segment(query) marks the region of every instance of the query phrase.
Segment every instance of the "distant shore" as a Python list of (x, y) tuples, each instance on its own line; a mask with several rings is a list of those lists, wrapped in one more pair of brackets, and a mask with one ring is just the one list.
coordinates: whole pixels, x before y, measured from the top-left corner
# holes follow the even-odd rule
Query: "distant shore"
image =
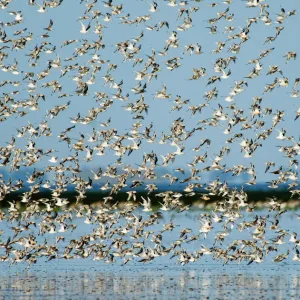
[[(291, 208), (295, 208), (300, 206), (300, 198), (291, 198), (291, 193), (286, 190), (252, 190), (246, 191), (248, 198), (247, 202), (249, 207), (262, 208), (268, 202), (268, 198), (276, 197), (276, 198), (284, 207)], [(207, 191), (203, 190), (198, 191), (192, 196), (185, 196), (184, 192), (176, 189), (173, 193), (182, 193), (183, 197), (180, 197), (180, 201), (185, 204), (195, 208), (204, 208), (209, 209), (215, 206), (218, 201), (222, 201), (222, 197), (215, 195), (209, 195)], [(98, 191), (94, 190), (86, 191), (86, 198), (80, 201), (81, 204), (92, 205), (103, 204), (106, 197), (110, 196), (113, 198), (106, 203), (112, 204), (121, 205), (127, 203), (128, 195), (126, 191), (122, 191), (115, 195), (111, 195), (107, 192)], [(149, 194), (143, 191), (136, 191), (136, 201), (129, 200), (134, 206), (134, 203), (138, 204), (142, 200), (141, 197), (145, 198), (149, 197), (153, 206), (158, 206), (162, 199), (163, 198), (157, 196), (158, 193), (154, 193)], [(21, 202), (22, 192), (17, 191), (7, 194), (4, 200), (0, 201), (0, 208), (6, 208), (10, 206), (8, 202), (16, 202), (17, 205), (25, 205)], [(76, 196), (78, 195), (76, 191), (67, 191), (61, 194), (60, 198), (66, 198), (69, 202), (68, 206), (72, 206), (76, 205)], [(32, 195), (32, 200), (46, 199), (50, 199), (52, 198), (50, 190), (44, 192), (40, 192)], [(202, 198), (204, 194), (209, 196), (210, 200), (203, 200)], [(159, 192), (170, 191), (167, 189), (160, 189)]]

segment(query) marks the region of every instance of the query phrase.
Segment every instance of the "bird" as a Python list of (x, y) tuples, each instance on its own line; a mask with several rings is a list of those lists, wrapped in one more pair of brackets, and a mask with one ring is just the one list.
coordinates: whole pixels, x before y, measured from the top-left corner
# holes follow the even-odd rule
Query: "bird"
[[(87, 0), (67, 3), (61, 0), (21, 2), (15, 10), (9, 0), (0, 2), (3, 16), (0, 22), (0, 65), (1, 81), (0, 124), (3, 128), (0, 149), (0, 199), (5, 207), (0, 213), (0, 220), (6, 223), (0, 231), (1, 262), (9, 262), (12, 266), (25, 261), (26, 269), (43, 260), (50, 264), (63, 259), (90, 259), (112, 264), (121, 262), (122, 269), (135, 262), (150, 264), (160, 257), (176, 258), (182, 268), (207, 256), (225, 266), (236, 261), (250, 268), (253, 263), (300, 261), (298, 233), (296, 223), (300, 216), (293, 211), (286, 211), (289, 204), (298, 205), (298, 158), (300, 147), (297, 125), (300, 109), (297, 104), (299, 79), (294, 71), (298, 51), (297, 45), (282, 47), (282, 43), (297, 33), (296, 26), (287, 26), (298, 10), (288, 11), (270, 1), (248, 0), (238, 4), (230, 0), (209, 3), (204, 12), (201, 1), (126, 2)], [(261, 191), (259, 201), (253, 203), (251, 189), (259, 189), (259, 183), (271, 195), (268, 199)], [(285, 202), (273, 195), (280, 189), (288, 195)], [(62, 24), (58, 18), (66, 15), (69, 21)], [(189, 221), (188, 228), (182, 220)]]

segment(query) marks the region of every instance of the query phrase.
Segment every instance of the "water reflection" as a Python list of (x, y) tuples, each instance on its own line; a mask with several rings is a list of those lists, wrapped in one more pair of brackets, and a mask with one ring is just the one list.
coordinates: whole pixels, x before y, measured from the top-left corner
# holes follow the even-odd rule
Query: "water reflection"
[(266, 270), (260, 270), (250, 273), (245, 270), (228, 271), (224, 270), (205, 270), (200, 268), (195, 270), (180, 270), (176, 269), (166, 270), (140, 269), (123, 271), (111, 270), (106, 272), (92, 271), (69, 271), (46, 273), (36, 272), (22, 273), (22, 275), (16, 275), (8, 274), (0, 279), (0, 299), (10, 298), (27, 299), (53, 299), (57, 298), (70, 299), (185, 299), (270, 299), (300, 299), (300, 276), (295, 269), (286, 273), (279, 269)]

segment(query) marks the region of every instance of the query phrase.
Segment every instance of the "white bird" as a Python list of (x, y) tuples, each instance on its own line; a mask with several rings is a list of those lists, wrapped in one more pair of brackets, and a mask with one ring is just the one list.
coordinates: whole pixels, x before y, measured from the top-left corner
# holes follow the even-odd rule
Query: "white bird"
[(91, 26), (90, 22), (86, 27), (80, 20), (81, 26), (81, 28), (80, 33), (85, 34), (87, 33)]

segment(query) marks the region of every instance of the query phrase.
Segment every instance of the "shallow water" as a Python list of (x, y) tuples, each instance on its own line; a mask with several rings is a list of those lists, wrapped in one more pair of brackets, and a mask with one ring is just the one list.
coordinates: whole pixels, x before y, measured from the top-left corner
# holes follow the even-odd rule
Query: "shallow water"
[(259, 266), (255, 265), (246, 266), (236, 265), (223, 266), (218, 264), (195, 264), (182, 267), (178, 266), (150, 264), (144, 266), (136, 265), (122, 267), (118, 266), (93, 263), (72, 262), (67, 264), (55, 264), (58, 268), (54, 268), (54, 263), (49, 268), (42, 264), (35, 266), (27, 272), (18, 272), (9, 270), (1, 274), (0, 287), (0, 299), (234, 299), (300, 299), (300, 268), (291, 264), (284, 264)]

